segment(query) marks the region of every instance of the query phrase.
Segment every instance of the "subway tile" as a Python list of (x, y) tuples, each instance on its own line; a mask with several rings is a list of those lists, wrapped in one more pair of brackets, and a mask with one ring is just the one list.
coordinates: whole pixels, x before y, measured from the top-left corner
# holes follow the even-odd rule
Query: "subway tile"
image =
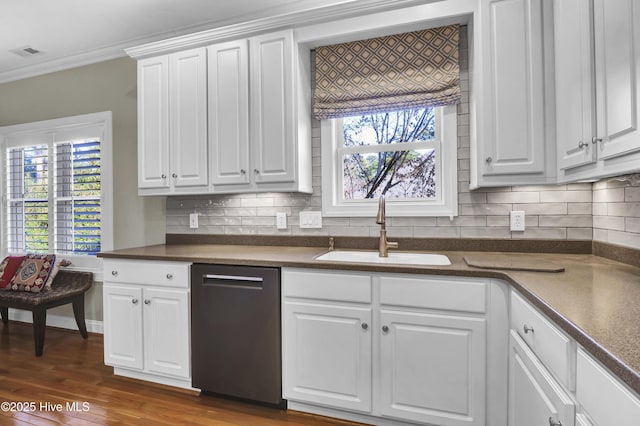
[(423, 227), (414, 227), (413, 233), (415, 238), (460, 238), (461, 234), (460, 227)]
[(567, 214), (567, 203), (540, 203), (538, 204), (513, 204), (512, 210), (517, 211), (525, 211), (525, 216), (530, 215), (560, 215)]
[(566, 239), (567, 233), (567, 228), (531, 228), (527, 229), (523, 232), (512, 232), (512, 239)]
[(514, 186), (512, 191), (525, 192), (531, 192), (552, 191), (557, 191), (566, 190), (567, 185), (521, 185), (519, 186)]
[(277, 213), (279, 213), (283, 212), (287, 214), (287, 216), (291, 216), (292, 214), (292, 208), (290, 207), (257, 207), (256, 210), (256, 216), (271, 216), (275, 217)]
[(628, 203), (608, 203), (607, 207), (608, 209), (608, 215), (613, 216), (639, 217), (640, 209), (640, 202), (630, 202)]
[(249, 235), (256, 234), (257, 230), (255, 226), (225, 226), (224, 229), (224, 233), (230, 235)]
[(487, 194), (483, 192), (471, 192), (469, 193), (464, 193), (458, 194), (458, 202), (460, 205), (465, 204), (482, 204), (486, 203), (487, 198)]
[(510, 233), (508, 227), (500, 228), (474, 227), (462, 227), (461, 230), (461, 238), (484, 238), (488, 239), (503, 238), (510, 238)]
[(500, 204), (509, 203), (538, 203), (540, 200), (540, 193), (536, 192), (498, 192), (487, 194), (487, 203), (496, 203)]
[(262, 226), (275, 227), (276, 222), (275, 217), (241, 217), (241, 224), (244, 228), (244, 226)]
[(615, 188), (611, 189), (599, 190), (593, 191), (593, 202), (625, 202), (625, 188)]
[[(625, 189), (625, 199), (623, 199), (627, 202), (640, 202), (640, 187), (628, 187), (626, 188)], [(640, 216), (640, 212), (638, 212), (638, 216)]]
[(244, 199), (241, 199), (241, 207), (249, 207), (247, 208), (256, 207), (269, 207), (274, 205), (274, 199), (272, 198), (248, 198)]
[(462, 205), (460, 210), (462, 215), (472, 216), (489, 215), (508, 215), (512, 208), (512, 204), (472, 204), (470, 205)]
[(636, 233), (640, 233), (640, 218), (636, 218), (628, 217), (625, 220), (625, 231), (627, 232)]
[(451, 221), (448, 217), (437, 217), (437, 227), (475, 227), (486, 226), (486, 216), (459, 216), (452, 219)]
[(593, 185), (592, 183), (570, 183), (572, 184), (566, 184), (567, 190), (572, 191), (592, 191)]
[(605, 203), (593, 203), (592, 213), (595, 217), (595, 215), (602, 216), (606, 216), (608, 213), (608, 205)]
[(592, 191), (550, 191), (548, 192), (540, 192), (540, 202), (544, 203), (565, 202), (592, 202)]
[(416, 227), (429, 226), (437, 226), (437, 221), (436, 217), (394, 217), (389, 219), (392, 226), (412, 226)]
[(625, 230), (625, 217), (605, 216), (593, 216), (593, 228), (594, 228), (623, 231)]
[(374, 217), (352, 217), (349, 221), (349, 225), (351, 226), (358, 227), (362, 227), (364, 226), (369, 227), (376, 226), (376, 218)]
[(539, 227), (592, 227), (592, 217), (583, 215), (565, 215), (563, 216), (539, 216)]
[(637, 249), (640, 249), (640, 233), (635, 233), (623, 232), (608, 230), (608, 243), (620, 245)]
[(487, 216), (486, 221), (487, 228), (488, 227), (509, 227), (509, 223), (510, 221), (508, 216)]
[(369, 227), (365, 226), (354, 227), (352, 226), (329, 226), (328, 231), (329, 235), (338, 236), (349, 236), (366, 237), (370, 236), (369, 233)]
[(199, 225), (204, 226), (238, 226), (242, 224), (242, 217), (236, 216), (211, 216), (209, 217), (201, 217), (199, 220)]
[(257, 210), (256, 208), (224, 208), (225, 216), (229, 217), (230, 216), (237, 216), (241, 217), (250, 216), (256, 216)]
[[(408, 226), (406, 227), (392, 227), (387, 227), (387, 234), (389, 238), (409, 238), (413, 237), (413, 227)], [(370, 228), (370, 235), (375, 237), (379, 236), (379, 228)]]
[(567, 228), (567, 239), (574, 240), (592, 240), (593, 232), (592, 228)]
[(593, 214), (593, 203), (568, 203), (567, 205), (568, 209), (567, 213), (570, 215), (580, 214), (589, 215)]

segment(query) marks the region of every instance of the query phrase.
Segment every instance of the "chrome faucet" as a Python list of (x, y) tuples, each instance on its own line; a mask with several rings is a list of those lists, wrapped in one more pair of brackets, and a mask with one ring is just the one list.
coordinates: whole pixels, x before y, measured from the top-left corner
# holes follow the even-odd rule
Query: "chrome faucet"
[(398, 242), (388, 242), (386, 234), (386, 217), (385, 198), (382, 194), (379, 199), (378, 214), (377, 212), (376, 223), (381, 225), (380, 231), (379, 246), (379, 257), (388, 257), (388, 248), (398, 248)]

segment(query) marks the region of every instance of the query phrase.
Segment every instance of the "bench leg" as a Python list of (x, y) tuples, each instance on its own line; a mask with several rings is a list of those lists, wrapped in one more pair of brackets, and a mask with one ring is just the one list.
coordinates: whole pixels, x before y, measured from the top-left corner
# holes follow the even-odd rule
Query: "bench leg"
[(0, 307), (0, 313), (2, 320), (2, 321), (4, 324), (8, 324), (9, 319), (8, 312), (8, 307)]
[(85, 339), (88, 338), (88, 335), (86, 327), (84, 309), (84, 293), (74, 297), (72, 304), (73, 306), (74, 317), (82, 337)]
[(35, 353), (36, 357), (42, 356), (43, 350), (44, 342), (46, 326), (46, 308), (38, 308), (32, 311), (33, 321), (33, 327), (35, 347)]

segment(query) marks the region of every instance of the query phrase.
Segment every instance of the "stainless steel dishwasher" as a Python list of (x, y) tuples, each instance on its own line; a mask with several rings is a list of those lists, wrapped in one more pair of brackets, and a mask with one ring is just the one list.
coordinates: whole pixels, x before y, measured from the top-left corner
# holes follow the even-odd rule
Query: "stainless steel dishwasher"
[(281, 361), (280, 278), (280, 268), (193, 264), (191, 268), (192, 292), (192, 366), (193, 386), (203, 391), (282, 406)]

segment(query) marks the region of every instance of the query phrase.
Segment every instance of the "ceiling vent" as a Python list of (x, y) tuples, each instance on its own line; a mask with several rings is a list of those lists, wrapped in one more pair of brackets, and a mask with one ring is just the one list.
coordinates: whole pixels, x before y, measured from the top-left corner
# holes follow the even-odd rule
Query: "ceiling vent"
[(8, 50), (11, 52), (22, 57), (29, 57), (44, 53), (30, 46), (25, 46), (19, 48)]

